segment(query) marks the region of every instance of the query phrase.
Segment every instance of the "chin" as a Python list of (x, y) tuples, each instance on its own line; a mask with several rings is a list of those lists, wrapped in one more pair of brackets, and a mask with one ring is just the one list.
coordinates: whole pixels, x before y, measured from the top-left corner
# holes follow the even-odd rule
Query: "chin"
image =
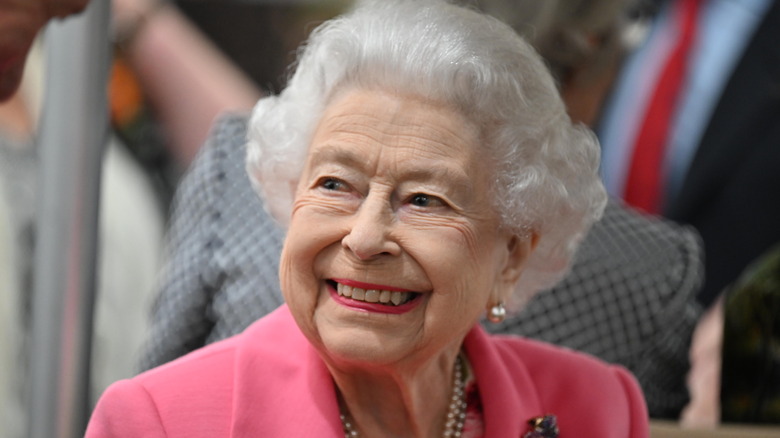
[(324, 355), (340, 363), (346, 363), (354, 365), (382, 366), (397, 363), (412, 353), (407, 345), (397, 345), (404, 343), (395, 343), (396, 345), (389, 345), (388, 341), (383, 341), (381, 336), (374, 336), (358, 331), (346, 330), (338, 335), (322, 336), (322, 346)]

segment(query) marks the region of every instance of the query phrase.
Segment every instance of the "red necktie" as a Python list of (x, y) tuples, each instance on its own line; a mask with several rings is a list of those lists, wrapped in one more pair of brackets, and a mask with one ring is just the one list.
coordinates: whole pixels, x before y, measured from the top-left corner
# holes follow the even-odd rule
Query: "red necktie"
[(696, 21), (701, 0), (677, 0), (674, 9), (676, 24), (679, 29), (678, 38), (660, 74), (645, 114), (634, 148), (624, 195), (625, 202), (650, 213), (659, 213), (661, 208), (663, 186), (662, 179), (662, 169), (671, 121), (677, 101), (678, 93), (685, 73), (687, 62), (686, 58), (695, 36)]

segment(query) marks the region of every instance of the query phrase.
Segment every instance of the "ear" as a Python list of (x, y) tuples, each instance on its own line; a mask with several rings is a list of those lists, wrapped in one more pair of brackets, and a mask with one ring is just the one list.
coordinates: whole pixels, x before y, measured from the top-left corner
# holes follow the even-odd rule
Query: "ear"
[(538, 242), (538, 235), (536, 231), (532, 231), (526, 236), (521, 236), (514, 234), (508, 235), (506, 241), (504, 263), (499, 273), (496, 284), (496, 290), (491, 298), (493, 301), (490, 305), (501, 302), (506, 302), (513, 292), (518, 281), (524, 269), (527, 260), (536, 247)]

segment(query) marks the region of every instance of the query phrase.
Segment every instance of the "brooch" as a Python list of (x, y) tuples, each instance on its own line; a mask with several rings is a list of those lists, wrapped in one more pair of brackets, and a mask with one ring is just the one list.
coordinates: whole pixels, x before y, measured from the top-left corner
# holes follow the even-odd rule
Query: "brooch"
[(528, 423), (532, 429), (524, 435), (523, 438), (557, 438), (559, 435), (559, 430), (557, 424), (557, 418), (553, 415), (545, 415), (543, 416), (531, 418)]

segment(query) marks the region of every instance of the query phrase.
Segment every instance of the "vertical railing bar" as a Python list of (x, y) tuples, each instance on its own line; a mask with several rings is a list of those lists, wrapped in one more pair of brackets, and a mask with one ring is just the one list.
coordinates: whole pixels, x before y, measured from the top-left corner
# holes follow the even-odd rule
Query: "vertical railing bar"
[(102, 156), (108, 133), (106, 86), (109, 66), (108, 26), (110, 11), (110, 0), (92, 0), (86, 11), (79, 16), (53, 23), (46, 30), (46, 91), (39, 134), (40, 188), (34, 268), (33, 309), (33, 331), (30, 352), (30, 386), (28, 411), (28, 436), (35, 438), (73, 438), (83, 436), (90, 410), (89, 391), (89, 371), (92, 318), (95, 296), (95, 276), (97, 263), (98, 213)]

